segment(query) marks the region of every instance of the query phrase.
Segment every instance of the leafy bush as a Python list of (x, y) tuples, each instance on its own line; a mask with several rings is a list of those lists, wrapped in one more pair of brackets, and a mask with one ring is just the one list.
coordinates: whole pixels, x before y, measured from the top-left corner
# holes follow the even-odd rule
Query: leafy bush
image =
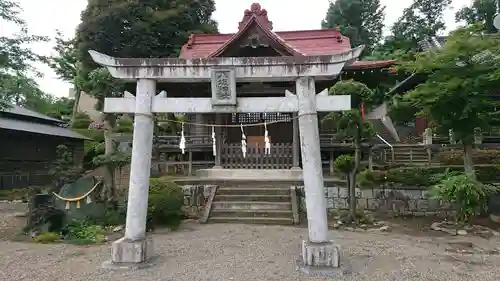
[(93, 122), (92, 121), (88, 114), (84, 113), (77, 113), (71, 125), (72, 128), (79, 129), (88, 129), (89, 125)]
[(35, 242), (45, 244), (54, 243), (60, 240), (60, 236), (58, 233), (52, 232), (42, 232), (34, 238)]
[(100, 226), (91, 224), (87, 221), (80, 221), (74, 220), (68, 224), (67, 229), (67, 240), (74, 241), (80, 244), (94, 244), (101, 243), (105, 241), (105, 233), (104, 229)]
[[(439, 174), (448, 173), (463, 173), (463, 166), (458, 166), (446, 167), (404, 167), (386, 170), (387, 171), (373, 171), (373, 179), (375, 184), (400, 184), (408, 186), (421, 186), (428, 187), (437, 184), (443, 176)], [(479, 165), (475, 167), (477, 180), (486, 183), (500, 182), (500, 165)]]
[(27, 201), (29, 189), (11, 189), (7, 190), (0, 190), (0, 200), (9, 200), (7, 201), (20, 200)]
[(129, 119), (131, 118), (126, 118), (122, 117), (117, 121), (117, 125), (115, 129), (115, 132), (120, 133), (129, 133), (133, 132), (133, 120)]
[(353, 170), (355, 166), (355, 162), (354, 157), (345, 154), (336, 158), (334, 162), (334, 166), (335, 170), (347, 175), (348, 174)]
[[(148, 229), (152, 229), (156, 226), (166, 226), (171, 228), (175, 228), (179, 226), (183, 216), (183, 213), (181, 209), (184, 203), (184, 195), (181, 188), (173, 182), (164, 178), (151, 178), (150, 182), (148, 204), (147, 225)], [(123, 213), (126, 213), (127, 203), (125, 202), (123, 206)]]
[(369, 169), (367, 169), (358, 173), (357, 177), (356, 178), (357, 185), (362, 188), (371, 188), (375, 187), (376, 183), (375, 182), (375, 172)]
[(86, 129), (88, 128), (83, 129), (79, 129), (73, 128), (72, 130), (87, 137), (92, 139), (97, 142), (103, 142), (104, 140), (104, 132), (99, 130), (91, 129)]
[[(478, 149), (473, 152), (472, 158), (475, 164), (500, 164), (500, 150), (496, 149)], [(437, 156), (440, 163), (447, 165), (463, 165), (464, 162), (463, 157), (463, 150), (459, 149), (455, 150), (442, 151)]]
[(181, 188), (173, 182), (165, 179), (151, 179), (150, 182), (148, 209), (148, 221), (153, 225), (163, 225), (173, 227), (175, 227), (179, 225), (182, 218), (181, 208), (184, 202), (184, 196)]
[(474, 179), (470, 175), (465, 174), (455, 175), (443, 179), (437, 184), (430, 189), (431, 198), (441, 200), (454, 204), (457, 208), (457, 221), (464, 223), (468, 222), (487, 208), (487, 202), (490, 195), (496, 192), (496, 188), (490, 185), (484, 184)]

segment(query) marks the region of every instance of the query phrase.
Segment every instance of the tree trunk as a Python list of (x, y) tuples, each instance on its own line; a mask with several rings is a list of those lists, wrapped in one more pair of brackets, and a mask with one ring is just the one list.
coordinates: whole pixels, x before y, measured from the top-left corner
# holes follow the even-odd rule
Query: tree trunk
[[(115, 152), (115, 146), (112, 137), (114, 125), (116, 120), (116, 116), (107, 113), (104, 117), (104, 125), (103, 123), (104, 131), (105, 153), (106, 156), (111, 155)], [(115, 191), (116, 187), (114, 173), (114, 168), (115, 169), (113, 164), (109, 164), (105, 168), (104, 179), (105, 189), (104, 187), (105, 196), (104, 197), (105, 201), (111, 203), (115, 201)]]
[(349, 211), (351, 219), (353, 221), (356, 217), (357, 204), (356, 195), (356, 176), (360, 163), (361, 146), (360, 142), (361, 142), (359, 135), (359, 134), (355, 137), (354, 143), (355, 147), (355, 158), (354, 156), (355, 163), (354, 168), (349, 175), (349, 187), (348, 185), (349, 191)]
[(74, 105), (72, 111), (71, 120), (71, 124), (73, 124), (75, 117), (78, 112), (78, 108), (81, 94), (81, 91), (75, 85), (75, 100)]
[(473, 152), (473, 145), (469, 143), (465, 143), (463, 148), (464, 150), (464, 169), (465, 173), (469, 174), (473, 177), (475, 178), (475, 172), (473, 160), (472, 156)]

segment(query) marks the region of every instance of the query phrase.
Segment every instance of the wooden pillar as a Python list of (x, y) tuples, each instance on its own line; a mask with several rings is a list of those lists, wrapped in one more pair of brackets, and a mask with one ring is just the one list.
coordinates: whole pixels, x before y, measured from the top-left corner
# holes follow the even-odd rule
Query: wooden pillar
[(295, 168), (299, 168), (300, 142), (299, 138), (299, 134), (298, 117), (297, 119), (298, 114), (297, 113), (293, 113), (293, 117), (292, 121), (293, 129), (292, 131), (293, 135), (292, 151), (293, 163), (292, 167)]
[[(214, 168), (222, 168), (221, 164), (222, 140), (222, 128), (220, 127), (215, 127), (216, 143), (216, 149), (215, 164)], [(220, 113), (216, 113), (215, 120), (215, 124), (220, 125), (222, 124), (222, 117)]]

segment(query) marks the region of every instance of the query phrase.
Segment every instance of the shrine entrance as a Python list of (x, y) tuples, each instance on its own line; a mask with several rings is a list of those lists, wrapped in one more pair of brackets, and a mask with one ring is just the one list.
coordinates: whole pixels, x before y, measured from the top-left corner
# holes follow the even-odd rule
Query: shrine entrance
[[(261, 113), (234, 113), (225, 115), (225, 119), (222, 123), (230, 126), (223, 129), (222, 134), (221, 163), (222, 167), (228, 169), (289, 169), (293, 167), (294, 161), (294, 155), (293, 151), (294, 147), (293, 126), (292, 117), (292, 113), (270, 112)], [(244, 158), (241, 149), (241, 142), (242, 134), (241, 129), (236, 126), (242, 125), (263, 124), (268, 124), (267, 129), (269, 133), (268, 140), (272, 143), (270, 154), (265, 154), (265, 132), (266, 128), (263, 126), (249, 126), (244, 129), (246, 137), (247, 148), (247, 152)], [(299, 153), (295, 153), (298, 159)]]

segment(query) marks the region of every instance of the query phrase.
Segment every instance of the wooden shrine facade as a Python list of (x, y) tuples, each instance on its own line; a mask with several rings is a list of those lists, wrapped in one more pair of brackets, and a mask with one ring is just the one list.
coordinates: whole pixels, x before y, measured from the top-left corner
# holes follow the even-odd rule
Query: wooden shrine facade
[[(94, 61), (108, 68), (112, 76), (131, 82), (142, 81), (145, 88), (155, 92), (149, 112), (154, 114), (163, 112), (185, 114), (186, 151), (201, 153), (205, 157), (215, 159), (215, 165), (228, 167), (249, 168), (263, 167), (270, 168), (282, 168), (299, 167), (300, 152), (297, 92), (301, 88), (318, 93), (316, 103), (319, 119), (330, 111), (338, 111), (350, 108), (350, 98), (345, 96), (329, 97), (324, 90), (332, 86), (345, 71), (370, 71), (383, 69), (392, 66), (395, 61), (359, 61), (358, 58), (364, 47), (351, 48), (349, 39), (335, 29), (300, 31), (274, 32), (266, 11), (255, 3), (246, 11), (236, 34), (192, 34), (182, 49), (178, 59), (168, 58), (160, 59), (114, 58), (90, 50)], [(139, 107), (137, 98), (130, 94), (122, 98), (106, 99), (104, 112), (145, 114), (146, 108)], [(271, 123), (278, 120), (282, 122), (270, 124), (268, 130), (273, 150), (270, 156), (262, 157), (264, 126), (248, 127), (244, 129), (248, 145), (248, 157), (244, 158), (235, 148), (241, 143), (242, 134), (238, 125), (267, 122)], [(227, 98), (213, 98), (217, 93), (214, 89), (214, 76), (226, 72), (234, 77), (225, 82), (231, 93)], [(179, 152), (179, 136), (161, 138), (160, 149)], [(187, 123), (224, 125), (216, 128), (217, 156), (212, 155), (211, 126), (191, 126)], [(324, 127), (319, 138), (323, 148), (335, 143)], [(307, 81), (307, 86), (297, 84), (301, 81)], [(263, 162), (273, 160), (278, 164)], [(142, 89), (138, 82), (137, 91)], [(221, 100), (223, 104), (213, 103)]]

